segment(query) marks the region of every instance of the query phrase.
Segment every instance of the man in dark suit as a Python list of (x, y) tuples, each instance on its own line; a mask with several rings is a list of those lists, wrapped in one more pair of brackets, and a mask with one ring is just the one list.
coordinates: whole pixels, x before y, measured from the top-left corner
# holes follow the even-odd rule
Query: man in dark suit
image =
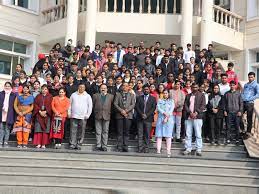
[(169, 56), (167, 55), (166, 54), (163, 58), (163, 62), (159, 65), (161, 68), (164, 76), (167, 76), (168, 73), (174, 73), (174, 64), (170, 63), (169, 60)]
[(96, 146), (96, 151), (107, 151), (108, 136), (110, 119), (111, 117), (111, 110), (114, 96), (110, 94), (107, 93), (107, 86), (103, 83), (100, 87), (100, 92), (102, 93), (97, 93), (93, 95), (93, 107), (94, 107), (93, 111), (95, 115), (95, 119), (96, 139), (97, 141)]
[(133, 112), (135, 105), (135, 96), (131, 93), (129, 93), (129, 87), (128, 83), (124, 82), (122, 88), (122, 92), (118, 92), (115, 97), (114, 106), (117, 111), (116, 116), (117, 121), (118, 137), (118, 151), (120, 152), (125, 151), (123, 152), (128, 152), (128, 148), (129, 132), (131, 124), (131, 120), (133, 119)]
[[(137, 97), (135, 109), (137, 113), (137, 118), (138, 138), (138, 152), (140, 153), (144, 152), (147, 153), (149, 152), (150, 132), (152, 127), (152, 123), (154, 118), (154, 112), (156, 108), (156, 99), (152, 96), (150, 94), (150, 90), (148, 85), (144, 85), (146, 86), (143, 86), (144, 95)], [(143, 139), (143, 134), (144, 136), (144, 142)]]

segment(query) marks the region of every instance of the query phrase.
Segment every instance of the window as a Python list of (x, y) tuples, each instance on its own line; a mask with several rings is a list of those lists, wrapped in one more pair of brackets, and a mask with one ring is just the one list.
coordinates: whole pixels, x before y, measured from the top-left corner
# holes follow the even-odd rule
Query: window
[(11, 51), (19, 53), (26, 54), (26, 52), (27, 46), (24, 44), (19, 43), (5, 40), (0, 39), (0, 49), (7, 50), (7, 51)]
[(258, 16), (258, 4), (259, 0), (249, 0), (251, 1), (247, 1), (247, 17), (248, 19), (253, 18)]
[(259, 63), (259, 52), (257, 52), (256, 55), (256, 62)]
[[(27, 46), (24, 44), (19, 43), (0, 39), (0, 49), (2, 49), (2, 51), (0, 53), (0, 74), (11, 75), (12, 75), (15, 70), (17, 64), (21, 64), (24, 65), (26, 50), (27, 50)], [(8, 52), (5, 51), (10, 51)]]
[(29, 8), (28, 5), (29, 5), (28, 1), (30, 0), (13, 0), (13, 5), (19, 6), (27, 9)]

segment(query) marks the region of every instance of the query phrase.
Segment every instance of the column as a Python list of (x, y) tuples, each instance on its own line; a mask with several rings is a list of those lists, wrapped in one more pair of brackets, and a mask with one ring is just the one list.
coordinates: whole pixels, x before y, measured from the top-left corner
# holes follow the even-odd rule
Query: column
[(187, 44), (189, 43), (192, 44), (192, 30), (193, 12), (193, 0), (182, 0), (182, 10), (181, 8), (182, 17), (181, 34), (182, 34), (181, 39), (181, 46), (185, 49)]
[(87, 7), (86, 18), (85, 35), (85, 45), (89, 45), (91, 50), (94, 50), (95, 46), (96, 33), (96, 29), (97, 11), (97, 1), (95, 0), (87, 0)]
[(69, 39), (72, 39), (73, 44), (71, 45), (76, 46), (77, 41), (77, 37), (78, 21), (78, 15), (79, 5), (78, 0), (67, 0), (67, 24), (65, 42), (66, 44)]
[(210, 27), (212, 25), (210, 25), (213, 21), (213, 0), (203, 0), (202, 3), (202, 12), (201, 29), (201, 41), (200, 43), (201, 49), (209, 47), (207, 45), (212, 43), (212, 39), (210, 31), (211, 30)]

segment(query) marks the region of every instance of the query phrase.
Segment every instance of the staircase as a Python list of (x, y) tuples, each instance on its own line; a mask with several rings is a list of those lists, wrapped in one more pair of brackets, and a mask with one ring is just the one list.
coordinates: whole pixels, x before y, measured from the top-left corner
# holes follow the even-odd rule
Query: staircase
[(140, 193), (150, 193), (191, 194), (237, 193), (242, 194), (258, 194), (259, 190), (259, 165), (258, 160), (248, 158), (243, 146), (227, 145), (229, 146), (213, 146), (205, 143), (203, 157), (191, 156), (182, 156), (181, 152), (183, 148), (182, 144), (173, 143), (172, 148), (172, 158), (167, 158), (165, 153), (160, 155), (154, 154), (155, 150), (154, 145), (149, 154), (140, 154), (133, 152), (137, 149), (135, 140), (130, 142), (130, 152), (126, 153), (113, 152), (116, 148), (114, 139), (110, 141), (108, 152), (93, 152), (95, 139), (86, 139), (86, 144), (83, 145), (81, 151), (77, 151), (65, 149), (69, 145), (67, 143), (63, 144), (63, 149), (57, 150), (49, 148), (44, 151), (31, 148), (19, 150), (14, 147), (0, 149), (0, 193), (22, 193), (26, 194), (31, 193), (80, 193), (102, 193), (106, 194), (115, 193), (135, 194)]

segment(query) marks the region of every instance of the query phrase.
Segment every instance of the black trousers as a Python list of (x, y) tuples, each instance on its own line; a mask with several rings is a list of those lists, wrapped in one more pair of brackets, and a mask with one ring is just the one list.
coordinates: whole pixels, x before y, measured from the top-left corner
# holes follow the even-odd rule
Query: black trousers
[(210, 117), (210, 121), (211, 137), (212, 141), (218, 141), (220, 137), (221, 131), (222, 126), (223, 118)]
[(152, 122), (150, 122), (141, 120), (137, 122), (138, 134), (138, 146), (139, 150), (143, 150), (144, 148), (147, 149), (149, 148), (150, 140), (150, 132), (152, 128)]
[(237, 113), (228, 113), (228, 116), (226, 117), (227, 131), (226, 136), (227, 140), (230, 140), (230, 135), (232, 127), (234, 127), (236, 135), (236, 140), (239, 140), (240, 136), (239, 128), (240, 124), (240, 118), (242, 117), (237, 116)]
[(128, 149), (129, 136), (129, 132), (131, 125), (131, 119), (124, 118), (122, 119), (117, 119), (117, 126), (118, 138), (117, 136), (118, 142), (118, 149)]
[[(246, 103), (245, 101), (244, 106), (244, 112), (248, 113), (247, 114), (247, 132), (251, 133), (252, 126), (252, 122), (254, 107), (254, 103)], [(244, 124), (242, 120), (241, 123), (241, 127), (244, 131)]]

